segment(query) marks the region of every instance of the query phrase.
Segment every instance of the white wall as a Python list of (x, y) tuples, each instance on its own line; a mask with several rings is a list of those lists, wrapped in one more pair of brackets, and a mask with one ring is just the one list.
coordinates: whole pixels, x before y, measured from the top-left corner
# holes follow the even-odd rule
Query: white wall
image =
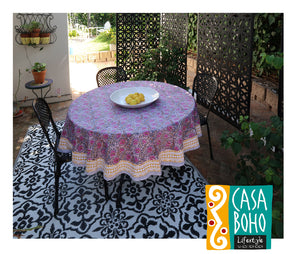
[[(30, 46), (20, 45), (16, 43), (15, 38), (16, 35), (15, 26), (20, 26), (20, 21), (16, 18), (16, 14), (13, 14), (13, 37), (14, 35), (13, 44), (13, 93), (15, 94), (18, 84), (18, 71), (20, 68), (21, 76), (20, 88), (17, 95), (17, 100), (22, 101), (27, 96), (27, 100), (20, 106), (30, 106), (32, 102), (32, 99), (36, 98), (32, 91), (25, 88), (25, 83), (34, 79), (31, 73), (26, 72), (26, 68), (30, 68), (30, 63), (41, 62), (47, 64), (47, 69), (46, 78), (52, 79), (53, 83), (50, 91), (47, 95), (46, 99), (48, 103), (70, 100), (72, 98), (71, 94), (69, 72), (69, 59), (68, 38), (67, 15), (66, 13), (53, 13), (53, 19), (49, 24), (57, 26), (56, 32), (57, 39), (54, 44), (44, 45), (44, 49), (40, 51), (40, 48), (34, 48)], [(44, 95), (48, 88), (44, 88), (43, 93)], [(29, 62), (26, 56), (26, 48), (28, 54)], [(36, 90), (37, 94), (40, 94), (40, 90)]]

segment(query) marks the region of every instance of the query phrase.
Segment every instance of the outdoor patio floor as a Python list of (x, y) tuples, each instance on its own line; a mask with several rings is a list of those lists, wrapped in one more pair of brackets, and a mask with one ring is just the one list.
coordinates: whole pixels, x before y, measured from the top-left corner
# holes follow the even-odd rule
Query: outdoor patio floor
[[(199, 138), (200, 148), (194, 151), (187, 152), (186, 154), (189, 159), (198, 169), (210, 184), (222, 184), (235, 185), (234, 178), (236, 170), (236, 158), (232, 152), (221, 147), (220, 139), (224, 130), (229, 130), (231, 133), (237, 129), (221, 118), (213, 113), (211, 113), (209, 119), (211, 138), (213, 148), (214, 160), (211, 160), (209, 154), (209, 149), (206, 126), (202, 127), (203, 136)], [(95, 76), (98, 69), (108, 66), (114, 66), (115, 62), (104, 62), (100, 63), (84, 63), (78, 64), (74, 63), (70, 63), (70, 79), (72, 90), (72, 96), (73, 100), (82, 94), (97, 87)], [(15, 162), (24, 137), (29, 126), (39, 123), (38, 122), (37, 118), (33, 116), (33, 111), (32, 107), (28, 107), (24, 108), (24, 115), (21, 117), (13, 119), (13, 163)], [(257, 122), (268, 120), (273, 113), (263, 104), (256, 101), (251, 101), (250, 119)], [(54, 120), (56, 121), (65, 119), (67, 114), (68, 108), (72, 102), (71, 100), (69, 101), (50, 104)], [(188, 71), (188, 85), (191, 85), (190, 82), (195, 74)]]

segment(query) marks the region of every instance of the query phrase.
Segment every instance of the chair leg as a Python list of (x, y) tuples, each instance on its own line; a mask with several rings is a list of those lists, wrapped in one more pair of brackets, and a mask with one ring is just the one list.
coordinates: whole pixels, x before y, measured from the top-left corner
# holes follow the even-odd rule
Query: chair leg
[(119, 187), (117, 192), (117, 196), (116, 207), (119, 208), (123, 208), (121, 207), (122, 193), (122, 187), (124, 179), (124, 174), (121, 174), (121, 177)]
[(55, 190), (54, 207), (54, 216), (56, 219), (58, 212), (58, 202), (59, 186), (59, 179), (61, 172), (60, 174), (61, 168), (61, 163), (57, 163), (56, 165), (55, 176)]
[(105, 198), (107, 202), (109, 200), (108, 189), (107, 181), (103, 178), (104, 182), (105, 197)]
[(209, 143), (210, 153), (211, 160), (214, 160), (212, 150), (211, 140), (210, 136), (210, 132), (208, 122), (207, 122), (206, 126), (207, 124), (207, 130)]

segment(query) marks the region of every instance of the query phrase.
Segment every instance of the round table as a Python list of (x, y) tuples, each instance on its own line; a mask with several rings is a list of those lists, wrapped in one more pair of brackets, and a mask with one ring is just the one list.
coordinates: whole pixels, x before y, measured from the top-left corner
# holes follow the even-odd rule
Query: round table
[[(41, 84), (36, 84), (34, 80), (27, 82), (25, 85), (26, 88), (32, 90), (32, 91), (36, 96), (38, 99), (38, 95), (37, 95), (34, 90), (39, 89), (41, 90), (41, 98), (45, 98), (47, 94), (48, 94), (51, 89), (51, 85), (53, 82), (53, 80), (51, 79), (45, 79), (45, 81)], [(43, 96), (42, 90), (48, 87), (49, 87), (49, 88), (45, 95)]]
[[(58, 147), (61, 152), (72, 152), (72, 162), (78, 166), (86, 166), (86, 174), (94, 174), (102, 170), (105, 180), (111, 180), (123, 173), (127, 174), (134, 180), (143, 180), (152, 175), (161, 175), (161, 165), (182, 166), (184, 162), (184, 152), (199, 148), (198, 137), (202, 136), (199, 117), (195, 101), (191, 94), (179, 87), (165, 83), (149, 81), (129, 81), (112, 84), (89, 91), (78, 98), (70, 105)], [(113, 103), (110, 99), (110, 95), (115, 91), (127, 87), (150, 87), (159, 92), (159, 99), (146, 107), (134, 109), (121, 107)]]

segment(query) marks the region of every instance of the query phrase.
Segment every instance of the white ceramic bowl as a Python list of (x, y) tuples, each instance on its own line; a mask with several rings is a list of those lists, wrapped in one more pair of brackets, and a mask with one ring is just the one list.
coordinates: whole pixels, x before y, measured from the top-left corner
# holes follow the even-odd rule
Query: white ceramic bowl
[[(111, 101), (118, 105), (122, 107), (129, 108), (139, 108), (144, 107), (152, 103), (158, 99), (159, 97), (159, 93), (155, 90), (151, 88), (147, 87), (132, 87), (130, 88), (125, 88), (114, 91), (110, 96)], [(145, 101), (140, 103), (136, 105), (131, 105), (126, 103), (125, 98), (130, 94), (137, 93), (143, 93), (145, 98)]]

